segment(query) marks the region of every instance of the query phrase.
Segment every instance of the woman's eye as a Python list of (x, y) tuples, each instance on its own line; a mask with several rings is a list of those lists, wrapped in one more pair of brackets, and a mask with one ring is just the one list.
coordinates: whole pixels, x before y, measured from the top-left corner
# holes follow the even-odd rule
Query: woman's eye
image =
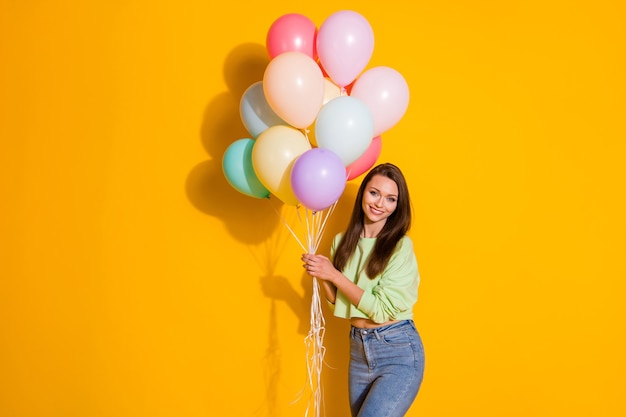
[(387, 201), (391, 203), (395, 203), (396, 201), (397, 200), (393, 197), (389, 197), (388, 196)]
[(370, 191), (370, 195), (375, 196), (377, 196), (377, 192), (375, 191)]

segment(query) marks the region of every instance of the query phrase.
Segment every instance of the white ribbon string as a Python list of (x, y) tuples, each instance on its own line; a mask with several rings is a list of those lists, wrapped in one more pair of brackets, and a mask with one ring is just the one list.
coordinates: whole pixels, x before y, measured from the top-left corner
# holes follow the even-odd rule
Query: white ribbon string
[[(306, 348), (307, 381), (311, 393), (305, 413), (305, 417), (311, 416), (320, 417), (323, 403), (322, 373), (325, 353), (326, 349), (323, 344), (325, 331), (325, 322), (320, 294), (320, 285), (317, 277), (313, 277), (312, 282), (313, 289), (310, 310), (310, 329), (304, 340)], [(327, 225), (327, 221), (336, 206), (337, 201), (328, 208), (320, 211), (313, 211), (306, 209), (303, 217), (300, 211), (300, 205), (296, 208), (299, 221), (302, 227), (307, 231), (302, 241), (279, 212), (275, 209), (284, 224), (299, 245), (305, 252), (313, 254), (317, 252)], [(306, 241), (306, 246), (301, 242)]]

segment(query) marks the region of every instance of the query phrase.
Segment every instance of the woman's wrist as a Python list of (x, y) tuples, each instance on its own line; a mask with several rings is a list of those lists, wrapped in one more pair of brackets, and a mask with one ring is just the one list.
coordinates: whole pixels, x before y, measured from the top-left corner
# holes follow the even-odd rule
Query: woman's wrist
[(343, 274), (339, 270), (335, 270), (335, 271), (332, 275), (330, 280), (329, 280), (331, 284), (332, 284), (336, 287), (337, 287), (337, 283), (343, 278)]

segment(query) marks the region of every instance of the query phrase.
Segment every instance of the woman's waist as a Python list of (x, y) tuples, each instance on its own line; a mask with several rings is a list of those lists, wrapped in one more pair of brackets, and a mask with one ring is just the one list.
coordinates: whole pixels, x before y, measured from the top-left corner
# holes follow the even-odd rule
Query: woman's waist
[(357, 317), (352, 317), (350, 320), (352, 326), (358, 328), (363, 328), (370, 329), (383, 327), (388, 326), (392, 324), (397, 323), (404, 320), (392, 320), (382, 323), (377, 323), (369, 319)]
[(409, 334), (406, 332), (418, 334), (413, 321), (414, 320), (397, 320), (393, 321), (390, 321), (375, 327), (370, 327), (366, 328), (353, 326), (352, 324), (350, 332), (352, 337), (361, 338), (367, 338), (374, 337), (379, 340), (381, 336), (390, 335), (400, 332), (407, 334)]

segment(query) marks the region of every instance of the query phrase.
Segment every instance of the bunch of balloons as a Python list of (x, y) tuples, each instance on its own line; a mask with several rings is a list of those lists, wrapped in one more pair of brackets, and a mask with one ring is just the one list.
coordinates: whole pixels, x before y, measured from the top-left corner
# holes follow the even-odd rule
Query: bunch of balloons
[(267, 33), (266, 46), (270, 59), (262, 80), (248, 86), (240, 101), (240, 117), (251, 137), (237, 140), (228, 147), (223, 157), (222, 166), (226, 180), (239, 192), (255, 198), (267, 198), (272, 194), (288, 205), (302, 205), (314, 212), (324, 210), (336, 202), (344, 191), (347, 182), (361, 175), (372, 167), (380, 155), (382, 143), (381, 135), (392, 127), (402, 118), (408, 106), (409, 92), (407, 83), (399, 72), (385, 65), (366, 69), (374, 50), (374, 36), (370, 23), (356, 11), (344, 10), (329, 15), (318, 28), (307, 16), (295, 13), (283, 15), (274, 21)]

